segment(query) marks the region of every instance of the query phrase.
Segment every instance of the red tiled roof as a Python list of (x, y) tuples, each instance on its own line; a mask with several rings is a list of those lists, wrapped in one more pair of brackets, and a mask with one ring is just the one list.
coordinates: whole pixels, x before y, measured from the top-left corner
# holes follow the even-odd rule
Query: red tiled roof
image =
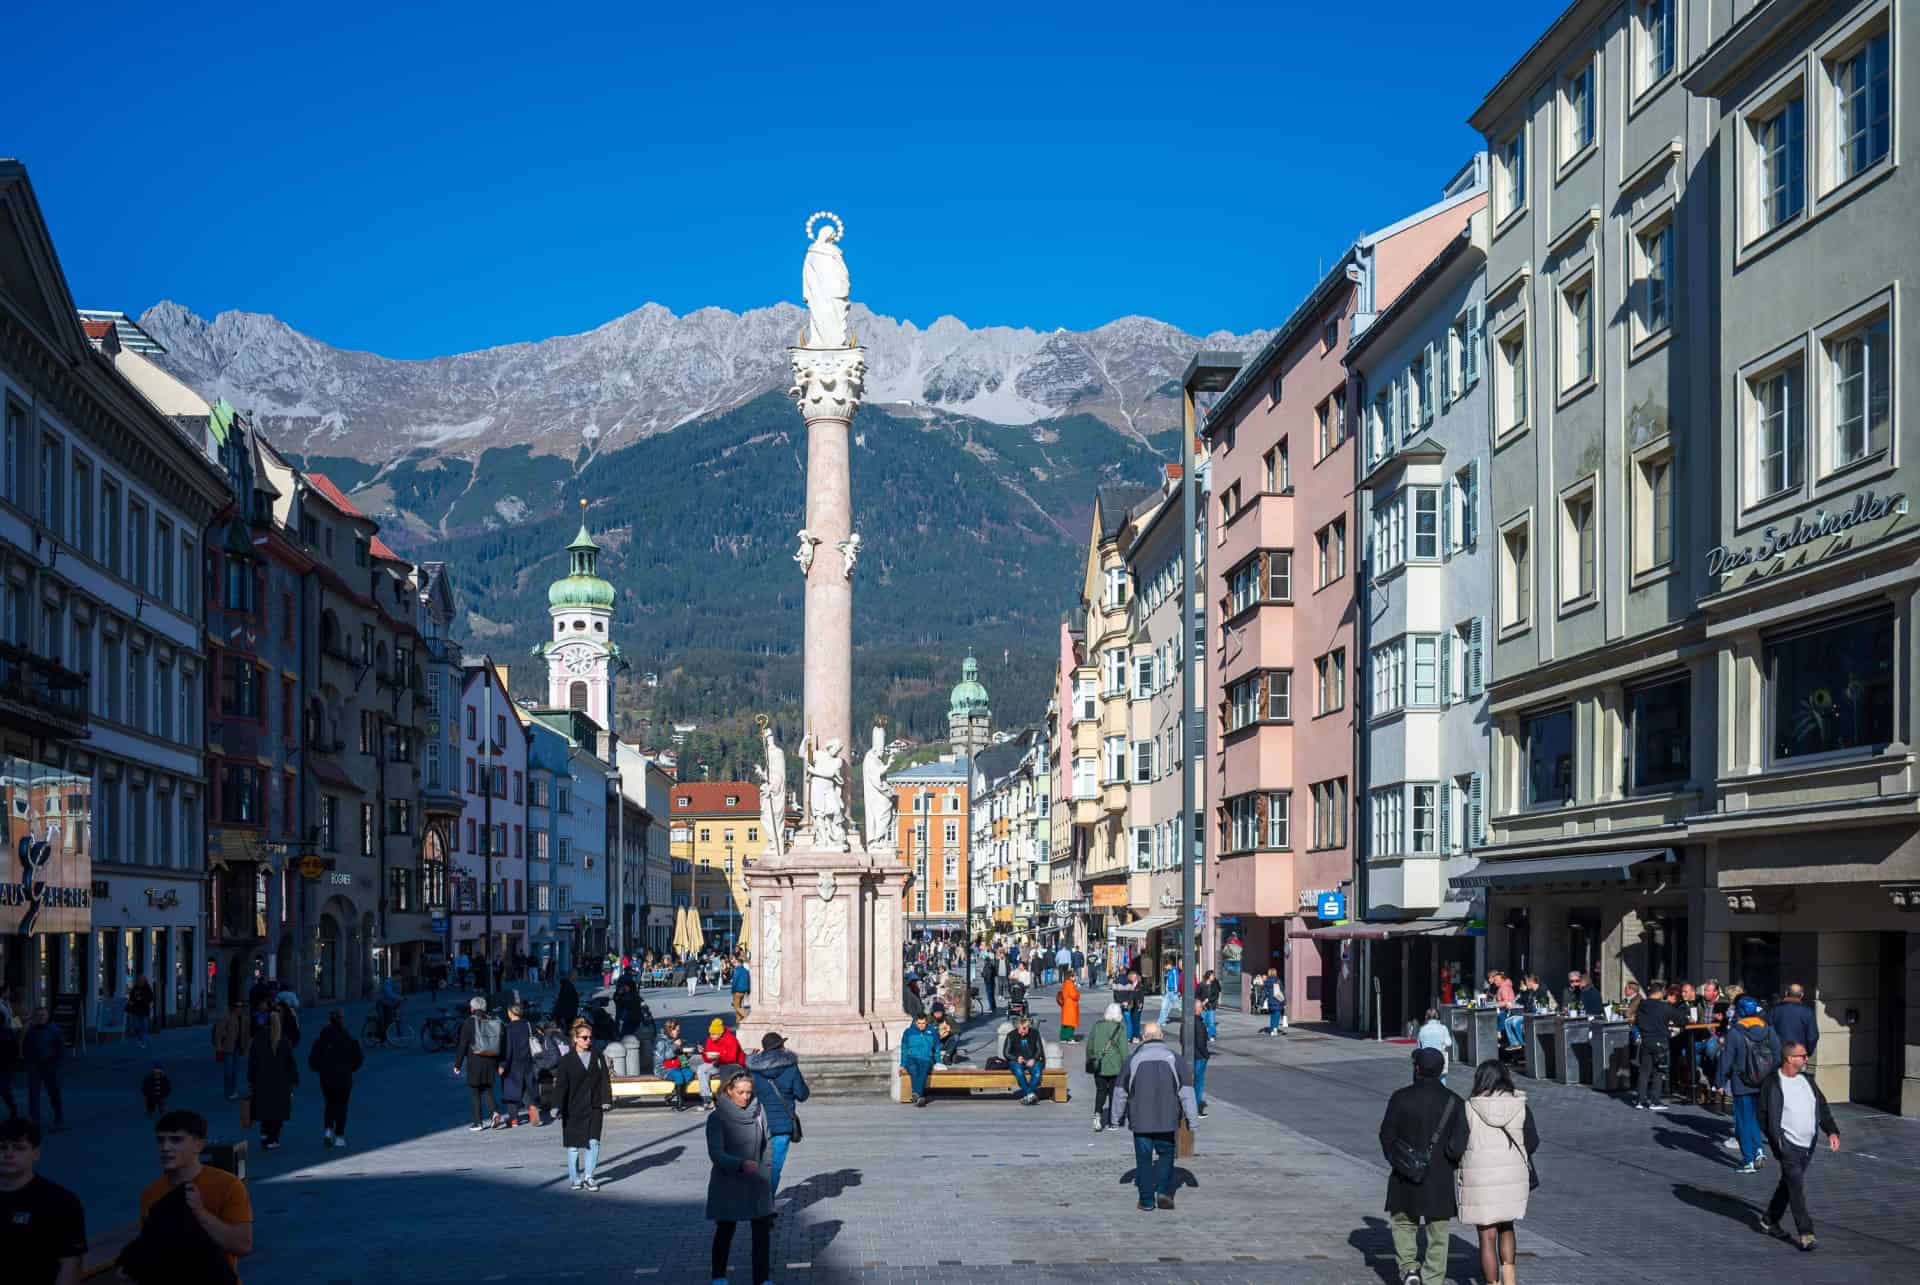
[(306, 473), (306, 477), (309, 482), (330, 505), (345, 516), (361, 518), (366, 517), (324, 473)]
[[(670, 792), (670, 812), (675, 815), (734, 815), (757, 816), (760, 809), (759, 785), (749, 782), (698, 782), (675, 785)], [(730, 807), (726, 801), (730, 797), (736, 801)]]
[(406, 561), (396, 554), (375, 534), (371, 539), (370, 549), (373, 556), (387, 561), (402, 562)]
[(85, 332), (90, 339), (102, 339), (113, 330), (113, 323), (108, 321), (82, 320), (82, 325)]

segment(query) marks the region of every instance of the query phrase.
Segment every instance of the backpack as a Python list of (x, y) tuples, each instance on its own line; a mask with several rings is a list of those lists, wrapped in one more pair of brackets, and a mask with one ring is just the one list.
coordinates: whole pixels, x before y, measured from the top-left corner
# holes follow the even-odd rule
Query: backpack
[(1739, 1028), (1744, 1036), (1744, 1057), (1738, 1069), (1743, 1082), (1750, 1088), (1758, 1089), (1763, 1086), (1768, 1077), (1776, 1073), (1780, 1064), (1770, 1041), (1765, 1038), (1769, 1030), (1766, 1025), (1755, 1027), (1743, 1026)]
[(502, 1042), (503, 1027), (499, 1018), (488, 1015), (479, 1015), (474, 1018), (474, 1052), (483, 1055), (496, 1055)]

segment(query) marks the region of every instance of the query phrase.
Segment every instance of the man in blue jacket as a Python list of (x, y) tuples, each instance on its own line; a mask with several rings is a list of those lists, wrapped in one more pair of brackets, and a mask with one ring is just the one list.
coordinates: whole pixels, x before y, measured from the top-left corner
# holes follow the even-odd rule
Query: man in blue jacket
[[(1735, 1133), (1743, 1160), (1738, 1172), (1757, 1173), (1764, 1138), (1758, 1111), (1758, 1096), (1767, 1079), (1781, 1066), (1781, 1038), (1760, 1015), (1759, 1003), (1751, 996), (1741, 996), (1728, 1027), (1724, 1049), (1718, 1065), (1716, 1086), (1723, 1089), (1731, 1087)], [(1751, 1049), (1762, 1054), (1757, 1060), (1767, 1073), (1751, 1080), (1747, 1073)]]
[(796, 1055), (786, 1048), (783, 1037), (774, 1031), (763, 1035), (761, 1050), (747, 1057), (745, 1064), (754, 1081), (754, 1098), (764, 1107), (770, 1136), (770, 1188), (777, 1197), (780, 1178), (789, 1147), (798, 1128), (795, 1106), (809, 1097), (809, 1089), (799, 1068)]
[(900, 1046), (900, 1073), (908, 1076), (912, 1104), (918, 1108), (926, 1105), (925, 1092), (927, 1079), (939, 1054), (939, 1037), (929, 1028), (925, 1011), (912, 1014), (912, 1026), (902, 1034)]
[(1768, 1021), (1784, 1045), (1789, 1042), (1802, 1044), (1810, 1061), (1815, 1057), (1818, 1038), (1816, 1014), (1807, 999), (1804, 988), (1800, 983), (1794, 983), (1788, 987), (1785, 998), (1768, 1013)]
[(749, 970), (743, 957), (736, 957), (731, 975), (731, 998), (737, 1024), (745, 1019), (744, 1007), (751, 988)]

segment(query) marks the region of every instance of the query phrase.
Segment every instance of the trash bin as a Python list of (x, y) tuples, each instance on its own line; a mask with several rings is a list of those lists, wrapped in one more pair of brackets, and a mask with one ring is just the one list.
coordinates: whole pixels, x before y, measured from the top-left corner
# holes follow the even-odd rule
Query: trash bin
[(203, 1165), (225, 1171), (245, 1182), (247, 1175), (248, 1143), (245, 1139), (231, 1141), (208, 1141), (199, 1159)]
[(1560, 1029), (1564, 1019), (1559, 1013), (1535, 1013), (1526, 1015), (1524, 1028), (1525, 1048), (1525, 1073), (1534, 1079), (1559, 1078), (1554, 1072), (1560, 1064), (1559, 1057)]
[(1597, 1090), (1607, 1092), (1632, 1088), (1634, 1083), (1634, 1069), (1630, 1046), (1631, 1023), (1620, 1020), (1595, 1022), (1594, 1046), (1594, 1064), (1598, 1072), (1594, 1085)]
[(1552, 1078), (1563, 1084), (1596, 1084), (1594, 1032), (1598, 1022), (1594, 1019), (1581, 1016), (1568, 1016), (1560, 1023), (1555, 1071)]

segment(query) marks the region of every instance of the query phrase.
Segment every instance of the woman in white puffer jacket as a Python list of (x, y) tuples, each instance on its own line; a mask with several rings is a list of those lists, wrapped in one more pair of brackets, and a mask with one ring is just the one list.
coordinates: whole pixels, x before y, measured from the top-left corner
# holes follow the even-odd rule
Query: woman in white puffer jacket
[(1458, 1220), (1477, 1226), (1483, 1270), (1488, 1281), (1514, 1285), (1517, 1246), (1514, 1224), (1525, 1217), (1531, 1183), (1530, 1155), (1538, 1148), (1538, 1136), (1525, 1095), (1516, 1091), (1507, 1068), (1497, 1058), (1479, 1064), (1472, 1093), (1466, 1105), (1470, 1139), (1455, 1172)]

